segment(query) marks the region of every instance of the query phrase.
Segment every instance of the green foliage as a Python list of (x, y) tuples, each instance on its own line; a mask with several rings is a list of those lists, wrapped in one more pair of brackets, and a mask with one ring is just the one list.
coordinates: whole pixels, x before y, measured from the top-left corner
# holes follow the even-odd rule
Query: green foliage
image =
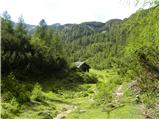
[(134, 118), (140, 119), (141, 118), (142, 120), (143, 116), (139, 111), (140, 107), (139, 105), (128, 104), (130, 105), (119, 107), (119, 108), (112, 111), (111, 112), (109, 117), (112, 119), (117, 119), (115, 118), (120, 119), (128, 119), (126, 118), (133, 119), (131, 118), (136, 119)]
[(83, 78), (83, 82), (86, 83), (97, 83), (98, 80), (97, 79), (94, 74), (88, 73), (79, 73), (82, 78)]
[(14, 118), (15, 115), (20, 112), (19, 108), (20, 110), (19, 104), (16, 99), (17, 98), (12, 98), (10, 102), (8, 103), (2, 103), (1, 108), (2, 106), (1, 112), (1, 116), (3, 119), (10, 118)]
[[(105, 26), (105, 28), (101, 31), (93, 33), (89, 35), (85, 35), (77, 37), (72, 40), (73, 38), (68, 39), (67, 36), (66, 44), (67, 50), (72, 54), (70, 60), (73, 61), (86, 61), (93, 67), (97, 69), (108, 69), (112, 68), (116, 66), (117, 62), (120, 59), (124, 57), (126, 58), (126, 54), (134, 52), (137, 48), (140, 48), (145, 45), (146, 46), (151, 45), (157, 48), (158, 42), (158, 7), (154, 7), (146, 10), (139, 10), (129, 18), (123, 20), (123, 21), (119, 20), (116, 21), (112, 20), (106, 23), (103, 27)], [(65, 35), (69, 34), (69, 31), (66, 31)], [(125, 63), (124, 59), (121, 61)]]
[(6, 78), (2, 78), (1, 85), (2, 83), (1, 88), (2, 97), (1, 101), (2, 107), (1, 105), (2, 109), (2, 110), (1, 114), (2, 118), (13, 118), (18, 115), (21, 111), (20, 108), (21, 110), (21, 105), (30, 102), (30, 98), (29, 97), (30, 93), (29, 86), (27, 86), (23, 83), (15, 78), (15, 75), (12, 73), (10, 73)]
[(53, 71), (59, 71), (63, 69), (67, 68), (67, 63), (64, 55), (64, 51), (61, 43), (57, 34), (54, 34), (54, 31), (50, 30), (46, 25), (42, 25), (47, 23), (41, 23), (45, 21), (41, 21), (40, 23), (40, 26), (37, 27), (35, 33), (32, 37), (31, 41), (30, 42), (33, 47), (33, 51), (32, 51), (33, 56), (31, 60), (32, 62), (32, 66), (31, 66), (33, 70), (31, 71), (34, 72), (39, 71), (40, 73), (44, 73), (44, 72), (48, 74)]
[(37, 83), (34, 85), (33, 91), (32, 89), (31, 98), (30, 96), (31, 100), (39, 101), (43, 101), (45, 98), (44, 94), (43, 94), (41, 86)]
[(17, 73), (26, 75), (30, 74), (32, 75), (45, 73), (48, 74), (53, 73), (50, 71), (59, 71), (63, 69), (67, 68), (67, 59), (65, 53), (65, 51), (59, 39), (59, 36), (52, 30), (48, 28), (46, 22), (45, 24), (45, 20), (40, 21), (40, 25), (36, 27), (35, 33), (31, 36), (27, 30), (26, 25), (22, 16), (19, 18), (19, 22), (16, 24), (15, 28), (10, 20), (10, 16), (6, 11), (3, 18), (2, 16), (2, 73), (7, 74), (9, 74), (9, 72), (15, 71), (17, 77), (18, 75)]
[[(30, 109), (33, 119), (39, 115), (40, 118), (53, 118), (56, 114), (56, 107), (52, 104), (60, 103), (65, 104), (67, 103), (58, 99), (59, 98), (70, 100), (84, 99), (87, 100), (87, 105), (82, 103), (82, 108), (91, 109), (88, 104), (88, 99), (91, 94), (95, 94), (93, 101), (95, 100), (95, 105), (100, 108), (89, 110), (91, 117), (96, 117), (91, 115), (96, 111), (96, 114), (104, 112), (103, 116), (113, 118), (117, 115), (123, 118), (131, 118), (133, 117), (129, 111), (133, 109), (136, 114), (136, 118), (141, 118), (141, 115), (137, 114), (139, 105), (133, 106), (132, 104), (138, 104), (134, 98), (133, 91), (127, 87), (123, 89), (124, 95), (120, 102), (123, 104), (113, 102), (114, 98), (114, 94), (118, 86), (124, 86), (124, 83), (130, 83), (134, 80), (139, 90), (137, 94), (141, 97), (141, 102), (145, 105), (146, 109), (150, 111), (150, 117), (155, 118), (159, 117), (157, 108), (158, 102), (158, 74), (159, 70), (158, 55), (158, 15), (159, 5), (145, 10), (141, 9), (139, 10), (129, 18), (122, 20), (113, 19), (105, 23), (90, 22), (77, 25), (65, 25), (55, 31), (46, 24), (45, 20), (41, 20), (38, 27), (37, 25), (32, 35), (27, 31), (26, 26), (22, 17), (19, 18), (19, 22), (14, 26), (10, 19), (9, 13), (5, 12), (2, 18), (2, 48), (1, 52), (2, 56), (2, 109), (3, 107), (2, 116), (4, 118), (13, 118), (19, 114), (20, 108), (25, 112), (24, 106), (30, 107), (30, 105), (26, 105), (29, 101), (38, 112), (33, 113), (33, 110)], [(85, 61), (94, 68), (108, 71), (102, 71), (100, 72), (92, 70), (88, 73), (78, 71), (77, 69), (71, 66), (71, 71), (68, 66), (74, 61)], [(75, 114), (70, 115), (79, 118), (77, 117), (84, 115), (88, 117), (87, 112), (81, 113), (79, 109)], [(24, 83), (25, 76), (31, 77), (30, 81), (28, 78)], [(97, 83), (96, 89), (91, 88), (96, 84)], [(32, 82), (32, 86), (29, 86), (28, 82)], [(122, 114), (123, 109), (125, 111), (126, 115)], [(52, 81), (46, 81), (49, 77)], [(42, 110), (44, 112), (39, 112), (38, 110)], [(27, 116), (25, 113), (21, 116)], [(47, 91), (51, 91), (48, 93), (44, 93)], [(127, 103), (132, 103), (131, 106)], [(38, 83), (34, 84), (36, 80)], [(42, 90), (44, 87), (46, 91)], [(53, 113), (47, 111), (53, 111)]]
[(19, 82), (15, 77), (13, 73), (11, 73), (6, 77), (8, 78), (4, 79), (6, 78), (2, 79), (2, 100), (4, 101), (8, 101), (14, 98), (18, 101), (16, 102), (22, 103), (30, 101), (29, 96), (29, 92), (24, 84), (19, 83)]
[(101, 82), (100, 82), (97, 84), (98, 94), (97, 93), (95, 100), (96, 98), (97, 104), (98, 105), (102, 105), (102, 106), (106, 105), (105, 106), (112, 102), (114, 95), (114, 93), (116, 89), (116, 87), (122, 83), (120, 76), (116, 75), (113, 75), (112, 77), (108, 79), (107, 83)]
[(154, 94), (150, 92), (151, 93), (147, 92), (149, 93), (146, 93), (141, 96), (143, 100), (143, 101), (145, 104), (145, 106), (148, 111), (148, 115), (152, 118), (158, 118), (159, 114), (158, 115), (159, 110), (158, 106), (159, 102), (157, 99), (159, 95), (157, 94), (158, 93)]

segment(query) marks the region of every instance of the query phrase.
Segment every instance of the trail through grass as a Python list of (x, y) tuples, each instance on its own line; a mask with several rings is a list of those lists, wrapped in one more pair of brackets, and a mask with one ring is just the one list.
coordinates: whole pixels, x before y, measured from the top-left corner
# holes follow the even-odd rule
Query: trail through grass
[[(119, 106), (120, 107), (116, 107), (108, 112), (106, 109), (108, 108), (106, 106), (105, 110), (104, 107), (100, 105), (98, 106), (95, 105), (95, 101), (96, 102), (94, 98), (96, 94), (98, 91), (94, 92), (94, 94), (85, 98), (86, 99), (82, 98), (83, 100), (76, 109), (68, 114), (66, 118), (80, 118), (84, 119), (95, 118), (144, 118), (143, 114), (142, 116), (141, 108), (140, 110), (141, 105), (137, 104), (132, 104), (131, 100), (134, 98), (130, 97), (129, 97), (123, 94), (127, 91), (127, 83), (121, 85), (117, 85), (115, 90), (113, 94), (113, 100), (111, 104)], [(98, 81), (108, 85), (110, 85), (109, 80), (114, 78), (115, 77), (116, 79), (116, 74), (115, 72), (111, 70), (105, 71), (105, 70), (103, 71), (91, 69), (90, 71), (91, 73), (96, 75), (98, 79)], [(96, 85), (94, 85), (94, 89), (97, 90)]]
[[(39, 101), (35, 100), (33, 100), (29, 103), (23, 105), (19, 111), (14, 118), (25, 118), (50, 119), (75, 118), (87, 119), (92, 118), (92, 119), (97, 118), (145, 118), (142, 114), (142, 110), (139, 108), (143, 105), (139, 104), (135, 104), (131, 102), (134, 98), (131, 91), (128, 88), (128, 83), (125, 83), (121, 84), (116, 82), (119, 80), (118, 76), (114, 70), (103, 70), (103, 71), (91, 69), (89, 73), (87, 73), (97, 77), (98, 79), (98, 83), (86, 83), (80, 84), (75, 86), (75, 85), (71, 83), (65, 82), (65, 79), (60, 81), (60, 80), (54, 81), (56, 80), (44, 80), (44, 83), (41, 83), (41, 87), (44, 89), (38, 90), (37, 91), (40, 99)], [(99, 90), (99, 84), (106, 85), (106, 87), (113, 85), (114, 88), (111, 94), (113, 97), (111, 102), (106, 104), (106, 106), (102, 104), (97, 105), (97, 98), (100, 99), (98, 95), (101, 94), (102, 91)], [(72, 78), (65, 78), (68, 79), (74, 79)]]

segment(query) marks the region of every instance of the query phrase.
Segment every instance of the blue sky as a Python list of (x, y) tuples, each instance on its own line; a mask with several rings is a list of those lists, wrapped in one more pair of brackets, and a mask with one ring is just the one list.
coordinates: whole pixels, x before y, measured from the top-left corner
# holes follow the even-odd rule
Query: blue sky
[[(60, 24), (73, 23), (79, 23), (89, 21), (96, 21), (105, 22), (111, 19), (117, 18), (122, 19), (128, 17), (138, 9), (138, 7), (134, 5), (134, 0), (0, 0), (0, 12), (2, 15), (3, 11), (7, 10), (11, 16), (11, 19), (16, 22), (18, 21), (18, 16), (23, 15), (26, 24), (27, 23), (37, 25), (42, 18), (46, 20), (47, 24), (62, 23)], [(132, 1), (133, 2), (128, 2), (128, 1)]]

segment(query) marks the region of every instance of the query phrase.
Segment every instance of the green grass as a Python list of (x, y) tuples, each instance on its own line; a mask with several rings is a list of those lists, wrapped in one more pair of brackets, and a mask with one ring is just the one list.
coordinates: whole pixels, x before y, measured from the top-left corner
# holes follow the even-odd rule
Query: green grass
[[(69, 78), (64, 78), (60, 80), (55, 78), (51, 78), (50, 80), (45, 80), (39, 83), (39, 85), (34, 84), (36, 87), (33, 86), (34, 93), (33, 91), (31, 97), (31, 102), (21, 105), (19, 110), (16, 115), (12, 114), (12, 112), (6, 113), (9, 117), (10, 118), (31, 118), (44, 119), (55, 118), (57, 114), (61, 114), (64, 110), (65, 111), (71, 110), (71, 112), (66, 115), (65, 118), (77, 118), (86, 119), (93, 118), (91, 119), (98, 118), (143, 118), (142, 114), (141, 116), (140, 106), (136, 104), (131, 104), (131, 99), (132, 101), (133, 97), (131, 93), (132, 92), (127, 89), (128, 83), (126, 82), (122, 83), (124, 95), (121, 102), (125, 106), (121, 107), (118, 107), (114, 109), (109, 112), (107, 112), (106, 107), (101, 103), (100, 102), (98, 106), (97, 104), (97, 98), (102, 99), (100, 97), (104, 96), (105, 92), (101, 96), (98, 95), (104, 92), (100, 90), (109, 90), (107, 92), (112, 93), (109, 95), (112, 95), (114, 91), (119, 85), (120, 84), (116, 82), (119, 81), (119, 77), (115, 71), (113, 70), (103, 70), (103, 71), (91, 69), (89, 73), (86, 73), (95, 76), (98, 78), (98, 83), (85, 83), (69, 82), (71, 83), (66, 82), (66, 79), (69, 80), (75, 79), (73, 78), (79, 79), (78, 77), (72, 76), (67, 77)], [(109, 87), (116, 87), (110, 91)], [(104, 89), (98, 89), (102, 87), (104, 87)], [(38, 102), (36, 98), (40, 98), (38, 100)], [(9, 107), (10, 103), (8, 103)], [(15, 111), (17, 110), (16, 108)]]
[(124, 118), (122, 119), (126, 118), (125, 119), (129, 118), (133, 119), (131, 118), (138, 119), (136, 118), (140, 119), (144, 119), (144, 117), (141, 113), (143, 112), (140, 110), (141, 106), (139, 105), (133, 104), (130, 104), (126, 105), (122, 107), (116, 109), (110, 112), (109, 118), (112, 118), (117, 119), (117, 118), (121, 119)]
[[(94, 96), (89, 96), (84, 99), (83, 97), (78, 99), (74, 99), (76, 103), (80, 103), (75, 110), (68, 114), (66, 118), (72, 118), (91, 119), (100, 118), (98, 119), (105, 118), (144, 118), (143, 114), (142, 116), (142, 111), (139, 109), (141, 108), (140, 105), (134, 103), (133, 100), (134, 97), (132, 93), (128, 88), (128, 83), (126, 82), (125, 81), (122, 85), (122, 90), (124, 94), (124, 95), (119, 103), (116, 104), (122, 104), (124, 105), (115, 108), (109, 112), (108, 113), (105, 109), (107, 108), (102, 105), (98, 105), (98, 106), (95, 104), (96, 102), (94, 98)], [(112, 84), (115, 84), (112, 86), (116, 88), (115, 89), (119, 86), (120, 83), (116, 82), (119, 81), (119, 77), (116, 72), (112, 70), (110, 71), (102, 71), (91, 69), (90, 72), (98, 77), (98, 79), (101, 83), (109, 86)], [(96, 84), (91, 86), (91, 88), (95, 88), (97, 87)], [(102, 86), (101, 86), (99, 87), (104, 87)], [(100, 91), (98, 92), (103, 92), (101, 91)], [(115, 102), (114, 104), (116, 105)]]
[[(3, 110), (6, 110), (2, 113), (5, 114), (6, 114), (6, 118), (35, 118), (42, 119), (53, 118), (58, 114), (59, 114), (64, 111), (71, 109), (73, 109), (73, 107), (77, 105), (88, 97), (93, 95), (93, 88), (97, 87), (96, 86), (96, 84), (91, 83), (82, 83), (78, 81), (79, 79), (78, 75), (73, 75), (75, 74), (68, 76), (67, 78), (59, 79), (53, 77), (48, 80), (44, 80), (37, 83), (38, 84), (33, 83), (31, 93), (30, 92), (31, 101), (20, 106), (19, 110), (16, 115), (12, 114), (13, 109), (10, 113), (9, 111), (10, 109), (5, 109), (3, 106)], [(10, 106), (13, 106), (14, 109), (14, 105), (11, 105), (12, 104), (8, 102), (8, 107), (11, 108)], [(74, 82), (69, 82), (70, 80), (73, 81), (74, 79)], [(13, 111), (15, 111), (19, 108), (15, 108), (15, 110)], [(84, 80), (86, 76), (84, 76)], [(91, 74), (89, 73), (88, 73), (86, 74)]]
[[(70, 119), (77, 118), (85, 119), (89, 119), (94, 118), (92, 119), (99, 118), (108, 118), (108, 114), (106, 112), (102, 112), (101, 108), (91, 108), (89, 109), (82, 109), (78, 111), (78, 110), (69, 114), (69, 115), (66, 117)], [(85, 111), (83, 112), (81, 114), (81, 111)]]
[(95, 102), (93, 98), (93, 96), (89, 96), (85, 98), (80, 98), (75, 100), (76, 103), (78, 103), (80, 104), (76, 106), (76, 109), (70, 113), (68, 114), (66, 118), (68, 119), (77, 118), (85, 119), (94, 118), (107, 118), (108, 116), (107, 112), (103, 112), (101, 107), (98, 107), (94, 105), (94, 101)]
[[(138, 105), (132, 104), (128, 104), (128, 105), (121, 107), (118, 108), (114, 110), (109, 113), (108, 113), (104, 111), (103, 111), (101, 107), (93, 108), (91, 106), (87, 108), (88, 107), (83, 107), (83, 109), (79, 109), (69, 114), (68, 114), (67, 118), (71, 118), (70, 119), (74, 118), (89, 119), (93, 118), (94, 119), (108, 118), (112, 119), (116, 119), (120, 118), (118, 119), (124, 118), (122, 119), (131, 118), (137, 119), (136, 118), (140, 119), (144, 119), (144, 117), (141, 113), (140, 108), (142, 108)], [(85, 111), (81, 113), (80, 111), (84, 110), (82, 111)]]

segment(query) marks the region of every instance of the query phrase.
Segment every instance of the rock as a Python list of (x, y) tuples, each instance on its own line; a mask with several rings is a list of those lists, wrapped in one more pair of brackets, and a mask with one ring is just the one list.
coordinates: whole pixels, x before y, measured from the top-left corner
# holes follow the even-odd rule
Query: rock
[(79, 110), (79, 113), (83, 113), (87, 111), (85, 110)]

